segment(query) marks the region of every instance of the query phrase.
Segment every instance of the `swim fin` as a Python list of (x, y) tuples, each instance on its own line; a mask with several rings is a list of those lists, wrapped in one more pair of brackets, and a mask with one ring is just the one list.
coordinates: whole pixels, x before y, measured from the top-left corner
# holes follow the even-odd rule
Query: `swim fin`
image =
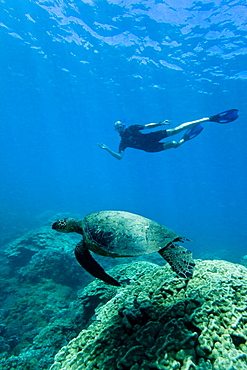
[(200, 134), (202, 132), (203, 128), (200, 124), (197, 125), (187, 130), (183, 137), (183, 140), (186, 141), (190, 140), (194, 138)]
[(223, 124), (231, 122), (237, 119), (238, 117), (238, 109), (232, 109), (225, 111), (216, 115), (209, 117), (209, 120), (213, 122), (221, 123)]

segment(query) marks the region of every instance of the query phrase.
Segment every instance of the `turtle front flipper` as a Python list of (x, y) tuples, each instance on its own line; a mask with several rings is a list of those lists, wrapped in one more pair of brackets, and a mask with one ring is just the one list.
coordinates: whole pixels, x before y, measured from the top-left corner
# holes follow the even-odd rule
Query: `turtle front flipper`
[(93, 276), (109, 284), (116, 286), (121, 286), (121, 284), (116, 280), (112, 277), (107, 274), (104, 270), (94, 259), (87, 248), (83, 245), (83, 241), (79, 242), (81, 243), (78, 243), (75, 249), (75, 255), (77, 260), (83, 268)]
[(170, 244), (170, 245), (160, 250), (159, 253), (170, 265), (173, 271), (179, 275), (179, 276), (187, 279), (192, 277), (195, 264), (190, 251), (183, 247), (175, 244)]

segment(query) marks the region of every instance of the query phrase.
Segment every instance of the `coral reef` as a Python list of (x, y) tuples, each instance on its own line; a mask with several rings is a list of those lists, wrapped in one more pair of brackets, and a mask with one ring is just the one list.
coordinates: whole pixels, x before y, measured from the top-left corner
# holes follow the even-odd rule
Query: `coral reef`
[[(52, 230), (50, 226), (45, 226), (38, 229), (29, 232), (25, 234), (21, 237), (9, 243), (5, 248), (5, 253), (8, 259), (12, 265), (18, 267), (25, 264), (29, 262), (33, 255), (38, 252), (47, 248), (51, 248), (56, 249), (61, 251), (72, 252), (73, 250), (73, 239), (69, 238), (68, 235), (61, 234), (57, 236)], [(79, 238), (75, 239), (79, 241)]]
[[(81, 236), (60, 234), (53, 231), (49, 222), (49, 226), (42, 227), (27, 233), (6, 245), (5, 252), (1, 251), (0, 256), (1, 269), (0, 276), (1, 293), (0, 298), (1, 307), (0, 312), (1, 323), (0, 328), (0, 368), (7, 370), (17, 369), (42, 370), (49, 368), (57, 351), (66, 344), (91, 322), (94, 311), (97, 307), (105, 303), (117, 293), (113, 288), (99, 281), (94, 281), (90, 284), (93, 279), (88, 273), (83, 270), (74, 257), (74, 248)], [(126, 284), (139, 276), (144, 270), (138, 271), (138, 266), (125, 275), (126, 268), (120, 266), (115, 273), (119, 280)], [(117, 263), (122, 263), (122, 259), (117, 260), (96, 256), (106, 269)], [(80, 299), (78, 299), (78, 288), (79, 290)]]
[[(89, 285), (81, 295), (81, 300), (77, 298), (78, 289), (85, 288), (93, 279), (77, 262), (74, 255), (74, 248), (81, 236), (74, 235), (58, 234), (51, 229), (51, 221), (48, 226), (43, 226), (27, 233), (21, 237), (7, 244), (4, 251), (0, 251), (0, 261), (1, 265), (0, 276), (1, 293), (0, 298), (1, 307), (0, 312), (1, 323), (0, 328), (0, 351), (1, 355), (0, 368), (9, 369), (47, 369), (52, 362), (54, 356), (59, 349), (79, 333), (81, 329), (87, 326), (97, 306), (104, 303), (112, 297), (112, 293), (107, 285), (96, 281)], [(96, 256), (106, 269), (124, 261)], [(120, 267), (118, 274), (125, 275)], [(139, 276), (136, 270), (133, 270), (133, 275)], [(132, 280), (130, 275), (128, 281)]]
[[(85, 369), (118, 370), (174, 369), (189, 370), (195, 369), (202, 370), (235, 370), (246, 369), (247, 357), (247, 295), (247, 271), (245, 267), (227, 262), (226, 261), (197, 261), (193, 279), (186, 281), (175, 276), (168, 266), (160, 267), (144, 262), (137, 262), (123, 266), (116, 266), (110, 273), (117, 276), (119, 267), (126, 277), (138, 266), (139, 276), (137, 280), (129, 278), (129, 285), (111, 292), (112, 298), (106, 303), (99, 306), (96, 310), (94, 321), (66, 346), (61, 349), (55, 357), (51, 370), (81, 370)], [(98, 289), (95, 285), (95, 294)]]
[[(245, 267), (221, 261), (197, 261), (194, 277), (188, 282), (178, 278), (157, 254), (148, 256), (149, 261), (161, 263), (162, 267), (156, 264), (151, 263), (129, 258), (114, 259), (95, 256), (105, 269), (111, 268), (114, 264), (121, 263), (111, 270), (110, 274), (123, 284), (121, 288), (110, 286), (92, 277), (81, 268), (74, 258), (74, 247), (81, 238), (76, 235), (59, 234), (51, 230), (50, 225), (36, 229), (9, 243), (0, 254), (1, 309), (0, 342), (0, 368), (7, 370), (48, 370), (77, 369), (135, 370), (139, 369), (224, 370), (246, 369), (246, 346), (247, 328), (246, 305), (247, 271)], [(246, 257), (241, 262), (245, 264)]]
[(2, 267), (0, 273), (1, 294), (0, 299), (1, 306), (0, 313), (1, 322), (0, 329), (0, 368), (7, 369), (48, 369), (56, 352), (65, 344), (79, 333), (82, 328), (86, 326), (89, 315), (85, 318), (84, 308), (77, 299), (77, 290), (88, 284), (92, 279), (79, 265), (75, 259), (73, 250), (77, 240), (65, 235), (59, 235), (51, 230), (50, 225), (36, 229), (9, 243), (5, 248), (5, 253), (0, 253), (0, 262)]

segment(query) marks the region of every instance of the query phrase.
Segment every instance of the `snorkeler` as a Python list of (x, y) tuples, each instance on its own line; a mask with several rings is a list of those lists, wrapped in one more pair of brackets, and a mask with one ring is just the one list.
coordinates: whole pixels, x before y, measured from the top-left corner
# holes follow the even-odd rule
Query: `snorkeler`
[[(151, 123), (143, 125), (136, 124), (126, 127), (123, 121), (117, 121), (114, 125), (115, 130), (119, 133), (121, 139), (118, 152), (112, 150), (102, 143), (97, 143), (101, 148), (107, 151), (115, 158), (119, 160), (123, 158), (124, 150), (128, 147), (142, 150), (148, 152), (158, 152), (173, 148), (176, 148), (199, 135), (203, 129), (200, 123), (209, 122), (226, 123), (231, 122), (238, 118), (238, 109), (231, 109), (210, 117), (206, 117), (198, 120), (184, 123), (172, 129), (166, 129), (144, 134), (140, 131), (147, 129), (151, 129), (156, 127), (171, 124), (168, 120), (156, 123)], [(187, 130), (182, 138), (178, 141), (161, 142), (161, 140), (179, 133), (186, 129)]]

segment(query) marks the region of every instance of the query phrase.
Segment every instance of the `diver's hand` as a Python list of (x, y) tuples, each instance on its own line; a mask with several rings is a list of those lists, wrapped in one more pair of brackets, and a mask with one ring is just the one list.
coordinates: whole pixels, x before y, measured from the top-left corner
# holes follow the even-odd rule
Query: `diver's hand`
[(109, 147), (102, 143), (98, 143), (99, 147), (106, 150), (108, 152), (115, 158), (119, 160), (121, 160), (123, 157), (124, 152), (118, 153), (110, 149)]
[(103, 149), (107, 150), (108, 148), (105, 144), (101, 143), (98, 143), (98, 146)]
[(170, 121), (169, 120), (165, 120), (158, 123), (161, 125), (170, 125)]

